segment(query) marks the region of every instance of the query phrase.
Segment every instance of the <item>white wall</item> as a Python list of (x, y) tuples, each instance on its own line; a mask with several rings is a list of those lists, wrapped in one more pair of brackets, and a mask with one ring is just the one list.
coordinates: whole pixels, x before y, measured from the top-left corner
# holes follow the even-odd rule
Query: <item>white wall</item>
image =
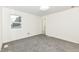
[(2, 43), (2, 8), (0, 6), (0, 49), (1, 51)]
[(44, 15), (42, 18), (42, 34), (46, 34), (46, 17)]
[[(3, 29), (2, 27), (3, 33), (3, 42), (7, 42), (20, 39), (23, 38), (24, 38), (35, 35), (43, 33), (43, 25), (45, 25), (45, 24), (41, 23), (44, 22), (41, 20), (43, 20), (40, 16), (36, 16), (31, 14), (26, 13), (11, 9), (7, 8), (3, 8), (3, 12), (2, 16), (3, 20), (2, 23), (3, 21)], [(73, 8), (62, 12), (51, 14), (46, 16), (46, 29), (46, 34), (50, 36), (55, 37), (66, 40), (71, 41), (77, 43), (79, 43), (79, 8), (77, 7), (75, 8)], [(21, 16), (23, 18), (22, 23), (22, 28), (20, 29), (11, 29), (11, 22), (10, 15), (13, 14)], [(30, 35), (27, 34), (30, 33)], [(45, 15), (44, 18), (45, 20)]]
[[(40, 16), (36, 16), (31, 14), (26, 13), (15, 10), (7, 8), (3, 8), (3, 42), (7, 42), (19, 39), (24, 38), (35, 35), (41, 34), (42, 32), (42, 24), (41, 26), (42, 22), (42, 18), (41, 20)], [(22, 28), (20, 29), (11, 29), (11, 21), (10, 16), (11, 14), (18, 15), (22, 17), (23, 18), (22, 23)], [(30, 33), (30, 35), (27, 34)]]
[(47, 20), (46, 18), (46, 34), (49, 36), (55, 37), (69, 41), (77, 43), (79, 43), (79, 8), (77, 7), (75, 8), (73, 8), (62, 12), (51, 14), (46, 16)]

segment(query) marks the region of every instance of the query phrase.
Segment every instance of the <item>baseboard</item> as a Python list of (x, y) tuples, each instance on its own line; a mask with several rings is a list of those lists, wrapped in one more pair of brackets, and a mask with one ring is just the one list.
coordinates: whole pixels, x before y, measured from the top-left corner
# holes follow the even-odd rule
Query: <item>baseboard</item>
[(72, 41), (71, 39), (65, 38), (59, 36), (53, 35), (46, 34), (47, 36), (57, 38), (63, 40), (70, 42), (79, 44), (79, 41), (73, 41), (75, 40)]
[(11, 40), (13, 41), (3, 42), (3, 44), (4, 44), (15, 41), (28, 38), (33, 37), (39, 35), (43, 35), (41, 34), (36, 34), (32, 35), (27, 37), (27, 36), (19, 39)]
[[(57, 38), (63, 40), (70, 42), (76, 43), (79, 44), (79, 41), (74, 41), (73, 39), (73, 41), (67, 38), (65, 38), (58, 36), (46, 34), (47, 35), (46, 36)], [(3, 42), (3, 43), (7, 43), (12, 42), (14, 41), (23, 39), (33, 37), (39, 35), (45, 35), (45, 34), (38, 34), (34, 35), (31, 35), (31, 36), (18, 39), (11, 41), (7, 42)]]

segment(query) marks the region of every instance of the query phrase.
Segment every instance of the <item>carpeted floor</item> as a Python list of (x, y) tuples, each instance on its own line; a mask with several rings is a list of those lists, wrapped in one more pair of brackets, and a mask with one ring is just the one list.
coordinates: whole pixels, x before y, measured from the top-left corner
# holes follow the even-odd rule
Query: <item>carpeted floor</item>
[(7, 44), (8, 45), (10, 46), (6, 48), (2, 48), (2, 52), (78, 52), (79, 50), (79, 44), (74, 43), (66, 41), (59, 39), (47, 36), (40, 34), (42, 35), (38, 35), (31, 37), (19, 40), (14, 41), (7, 43), (3, 44), (3, 46)]

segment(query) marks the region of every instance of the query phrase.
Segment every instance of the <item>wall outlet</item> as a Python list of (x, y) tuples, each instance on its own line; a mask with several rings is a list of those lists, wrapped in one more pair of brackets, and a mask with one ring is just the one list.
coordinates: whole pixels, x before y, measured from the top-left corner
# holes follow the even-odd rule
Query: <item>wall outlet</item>
[(7, 48), (8, 47), (7, 43), (5, 46), (4, 44), (4, 48)]

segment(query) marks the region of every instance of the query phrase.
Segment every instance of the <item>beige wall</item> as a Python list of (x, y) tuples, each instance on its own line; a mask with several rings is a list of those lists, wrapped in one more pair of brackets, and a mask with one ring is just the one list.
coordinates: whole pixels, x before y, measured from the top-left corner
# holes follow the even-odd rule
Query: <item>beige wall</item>
[(1, 51), (2, 41), (2, 8), (0, 6), (0, 49)]
[(79, 8), (77, 7), (75, 8), (71, 8), (73, 9), (66, 10), (62, 12), (51, 14), (46, 16), (47, 20), (46, 18), (46, 34), (49, 36), (55, 37), (69, 41), (77, 43), (79, 43)]
[[(2, 27), (3, 31), (3, 42), (7, 42), (19, 39), (24, 38), (35, 35), (40, 34), (42, 34), (44, 29), (43, 27), (45, 27), (43, 25), (45, 25), (45, 24), (43, 24), (43, 17), (42, 19), (40, 16), (36, 16), (31, 14), (26, 13), (11, 9), (7, 8), (3, 8), (3, 17), (2, 15), (3, 19), (3, 29)], [(79, 43), (79, 8), (78, 7), (74, 8), (60, 12), (52, 14), (45, 16), (44, 16), (44, 20), (46, 16), (46, 35), (47, 34), (49, 36), (55, 37), (66, 40), (77, 43)], [(18, 15), (22, 17), (23, 17), (22, 24), (22, 28), (20, 29), (11, 29), (11, 25), (10, 27), (11, 23), (10, 16), (12, 14)], [(27, 34), (30, 33), (30, 35)]]
[[(43, 33), (42, 32), (42, 24), (41, 26), (42, 22), (42, 18), (41, 20), (40, 16), (36, 16), (31, 14), (26, 13), (15, 10), (7, 8), (3, 8), (3, 42), (7, 42), (19, 39), (24, 38), (35, 35)], [(11, 14), (18, 15), (22, 17), (23, 18), (22, 23), (22, 28), (20, 29), (11, 29), (11, 21), (10, 16)], [(27, 34), (30, 33), (29, 35)]]

